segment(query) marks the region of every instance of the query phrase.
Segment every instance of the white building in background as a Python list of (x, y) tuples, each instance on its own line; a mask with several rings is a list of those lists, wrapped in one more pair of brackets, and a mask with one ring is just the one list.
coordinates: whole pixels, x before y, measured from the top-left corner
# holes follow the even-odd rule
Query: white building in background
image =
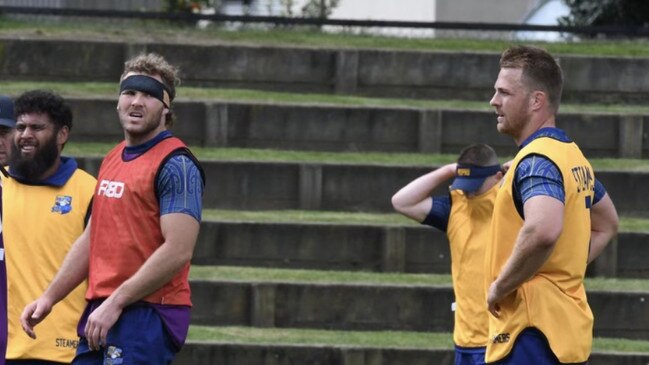
[[(556, 25), (558, 17), (569, 14), (568, 7), (560, 0), (339, 0), (338, 6), (333, 11), (329, 18), (336, 19), (434, 22), (498, 23)], [(444, 36), (497, 37), (512, 37), (520, 39), (555, 40), (560, 39), (560, 34), (553, 32), (521, 32), (517, 33), (507, 32), (460, 31), (409, 28), (348, 28), (327, 26), (325, 30), (334, 31), (343, 29), (347, 31), (386, 35), (418, 37)], [(291, 2), (290, 13), (294, 16), (301, 16), (301, 9), (309, 0), (222, 0), (221, 13), (231, 15), (241, 15), (247, 13), (253, 15), (286, 16), (290, 11), (285, 7)]]
[[(570, 12), (563, 0), (338, 0), (338, 6), (334, 8), (329, 18), (334, 19), (433, 22), (498, 23), (556, 25), (558, 17), (566, 15)], [(495, 32), (414, 28), (372, 28), (327, 26), (322, 29), (333, 32), (342, 30), (360, 33), (415, 37), (447, 37), (508, 38), (556, 41), (562, 36), (556, 32)], [(164, 7), (164, 0), (0, 0), (0, 5), (65, 8), (136, 10), (161, 11)], [(220, 13), (230, 15), (283, 16), (291, 15), (297, 17), (302, 16), (302, 9), (309, 0), (215, 0)], [(203, 14), (215, 13), (216, 9), (204, 9)], [(201, 26), (207, 26), (210, 21), (202, 21)]]

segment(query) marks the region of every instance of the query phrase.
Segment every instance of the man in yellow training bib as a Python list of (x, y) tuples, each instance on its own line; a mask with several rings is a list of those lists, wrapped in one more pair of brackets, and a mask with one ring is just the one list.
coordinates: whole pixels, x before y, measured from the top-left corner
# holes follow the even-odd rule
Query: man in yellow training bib
[[(397, 192), (392, 198), (392, 204), (398, 212), (420, 223), (434, 227), (446, 233), (449, 241), (451, 256), (451, 268), (455, 298), (454, 309), (454, 327), (453, 338), (455, 346), (455, 365), (483, 365), (488, 336), (488, 316), (484, 286), (484, 253), (489, 240), (489, 230), (498, 183), (503, 175), (496, 153), (490, 146), (483, 144), (475, 144), (466, 147), (460, 153), (457, 163), (445, 165), (412, 181)], [(431, 196), (432, 191), (452, 178), (454, 179), (447, 195)]]
[(491, 240), (486, 251), (487, 303), (489, 311), (489, 338), (486, 355), (487, 363), (506, 364), (536, 364), (586, 363), (589, 357), (592, 343), (593, 315), (587, 301), (583, 281), (587, 263), (596, 257), (617, 230), (617, 215), (608, 194), (595, 192), (604, 188), (596, 182), (593, 169), (576, 144), (561, 130), (556, 127), (555, 116), (559, 108), (563, 79), (561, 68), (553, 57), (542, 49), (523, 46), (508, 48), (501, 56), (499, 74), (494, 87), (495, 93), (490, 102), (497, 114), (497, 130), (512, 137), (520, 148), (504, 178), (495, 200), (491, 231)]

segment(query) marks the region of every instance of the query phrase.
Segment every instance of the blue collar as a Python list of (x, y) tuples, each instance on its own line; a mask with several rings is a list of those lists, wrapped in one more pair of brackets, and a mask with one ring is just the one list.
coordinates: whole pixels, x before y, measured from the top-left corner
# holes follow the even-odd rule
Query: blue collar
[(8, 171), (10, 176), (22, 184), (31, 185), (61, 187), (67, 183), (67, 182), (77, 169), (78, 165), (75, 158), (60, 156), (61, 163), (56, 171), (53, 175), (42, 181), (31, 181), (27, 180), (10, 170)]
[(548, 137), (559, 141), (568, 143), (572, 141), (563, 130), (555, 127), (546, 127), (538, 130), (531, 135), (525, 140), (521, 144), (518, 149), (521, 149), (530, 143), (534, 140), (538, 138), (544, 137)]
[(122, 152), (122, 156), (124, 160), (128, 161), (133, 159), (141, 155), (147, 151), (161, 141), (167, 138), (172, 137), (172, 133), (168, 130), (164, 130), (150, 140), (146, 142), (139, 145), (133, 146), (126, 146)]

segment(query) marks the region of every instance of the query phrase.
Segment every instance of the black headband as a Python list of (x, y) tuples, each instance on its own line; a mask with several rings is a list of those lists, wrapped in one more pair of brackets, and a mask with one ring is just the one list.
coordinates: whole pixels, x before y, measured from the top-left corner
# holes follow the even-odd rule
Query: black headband
[(161, 101), (165, 107), (169, 108), (170, 100), (169, 92), (165, 85), (156, 79), (152, 77), (144, 75), (132, 75), (121, 81), (120, 88), (120, 94), (126, 90), (134, 90), (143, 92), (148, 94)]

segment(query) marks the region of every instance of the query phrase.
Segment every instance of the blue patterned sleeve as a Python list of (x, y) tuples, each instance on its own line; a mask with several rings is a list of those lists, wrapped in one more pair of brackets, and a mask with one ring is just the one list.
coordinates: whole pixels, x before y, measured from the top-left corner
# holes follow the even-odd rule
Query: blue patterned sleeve
[(521, 161), (516, 169), (515, 182), (514, 186), (520, 202), (521, 206), (529, 199), (535, 196), (551, 196), (565, 204), (565, 192), (561, 173), (557, 166), (550, 160), (544, 156), (536, 155), (531, 155), (526, 157)]
[(160, 205), (160, 216), (171, 213), (182, 213), (190, 215), (200, 222), (201, 218), (202, 206), (203, 182), (200, 171), (193, 160), (187, 156), (181, 154), (172, 157), (165, 163), (160, 172), (157, 183), (158, 196)]
[(599, 180), (595, 179), (594, 194), (593, 205), (597, 204), (604, 196), (607, 192), (604, 186)]
[(424, 225), (428, 225), (436, 228), (444, 232), (446, 232), (451, 209), (451, 203), (450, 196), (446, 195), (447, 196), (434, 196), (432, 200), (432, 206), (430, 211), (422, 223)]

